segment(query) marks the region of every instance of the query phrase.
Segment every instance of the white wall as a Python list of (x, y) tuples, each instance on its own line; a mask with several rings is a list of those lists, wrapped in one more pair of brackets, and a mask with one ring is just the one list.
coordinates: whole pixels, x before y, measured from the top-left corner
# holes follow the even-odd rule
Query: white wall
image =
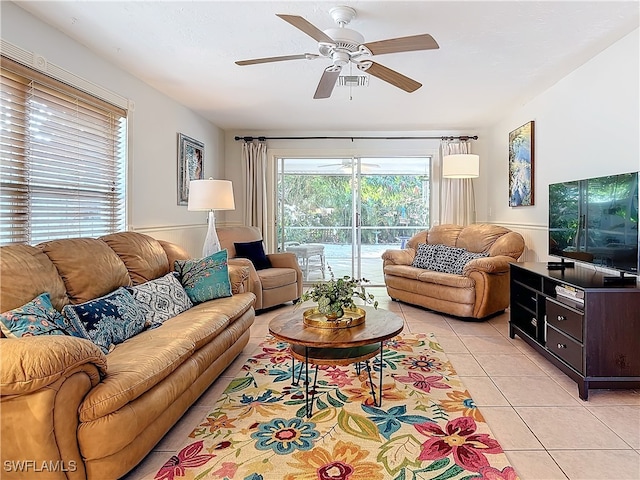
[[(479, 178), (483, 190), (493, 192), (487, 196), (487, 207), (485, 220), (515, 229), (524, 235), (527, 243), (524, 259), (528, 261), (547, 261), (548, 185), (552, 183), (640, 170), (640, 124), (639, 31), (635, 30), (577, 69), (543, 93), (524, 105), (515, 107), (513, 113), (487, 131), (487, 155), (482, 158), (490, 173)], [(535, 120), (535, 205), (528, 207), (508, 207), (508, 132), (531, 120)]]
[(206, 214), (202, 212), (187, 212), (187, 206), (177, 206), (177, 136), (179, 132), (205, 143), (204, 175), (218, 177), (224, 173), (224, 132), (203, 118), (157, 91), (126, 72), (115, 67), (73, 40), (11, 3), (3, 1), (1, 5), (1, 38), (25, 50), (44, 56), (47, 61), (132, 101), (135, 109), (129, 114), (129, 163), (128, 218), (129, 228), (181, 244), (193, 254), (199, 254), (205, 233)]

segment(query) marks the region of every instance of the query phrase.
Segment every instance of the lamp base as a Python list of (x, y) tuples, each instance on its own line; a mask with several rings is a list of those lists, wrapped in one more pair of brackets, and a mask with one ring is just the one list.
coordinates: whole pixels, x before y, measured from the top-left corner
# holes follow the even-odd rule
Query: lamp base
[(208, 214), (208, 228), (203, 247), (202, 253), (203, 257), (206, 257), (221, 250), (215, 226), (215, 222), (214, 211), (210, 210)]

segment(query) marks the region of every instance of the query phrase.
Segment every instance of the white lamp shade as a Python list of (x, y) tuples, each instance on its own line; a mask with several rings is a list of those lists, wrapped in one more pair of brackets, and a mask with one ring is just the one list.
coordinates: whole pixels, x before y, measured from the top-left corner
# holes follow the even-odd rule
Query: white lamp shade
[(442, 174), (443, 178), (475, 178), (479, 177), (479, 156), (475, 154), (452, 154), (443, 157)]
[(211, 179), (193, 180), (189, 182), (188, 210), (196, 211), (211, 210), (234, 210), (235, 206), (233, 193), (232, 182), (227, 180), (219, 180)]

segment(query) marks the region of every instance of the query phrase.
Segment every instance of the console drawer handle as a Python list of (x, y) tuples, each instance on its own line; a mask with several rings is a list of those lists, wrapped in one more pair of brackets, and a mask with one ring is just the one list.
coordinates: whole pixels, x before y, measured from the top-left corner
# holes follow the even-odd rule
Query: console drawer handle
[(563, 315), (557, 315), (557, 320), (559, 321), (563, 321), (567, 320), (567, 317)]
[(567, 347), (567, 345), (565, 344), (558, 343), (557, 346), (558, 349), (566, 349)]

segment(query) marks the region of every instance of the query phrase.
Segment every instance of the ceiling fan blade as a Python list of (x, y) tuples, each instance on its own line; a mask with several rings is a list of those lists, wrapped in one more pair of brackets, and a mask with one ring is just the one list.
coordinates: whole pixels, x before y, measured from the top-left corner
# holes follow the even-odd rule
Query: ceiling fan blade
[(324, 72), (317, 87), (316, 91), (313, 98), (318, 99), (329, 98), (331, 95), (341, 70), (341, 67), (329, 66)]
[(398, 72), (377, 63), (368, 61), (366, 63), (358, 65), (358, 68), (409, 93), (410, 93), (420, 88), (422, 84)]
[(376, 55), (400, 52), (423, 50), (438, 49), (439, 45), (431, 35), (427, 34), (420, 34), (422, 35), (417, 35), (384, 40), (362, 44), (374, 55)]
[(302, 17), (297, 15), (275, 14), (279, 17), (292, 25), (308, 35), (314, 39), (318, 42), (322, 42), (326, 43), (335, 44), (334, 40), (312, 24)]
[(304, 54), (290, 55), (284, 56), (268, 57), (262, 58), (237, 61), (235, 63), (240, 66), (283, 61), (305, 59), (314, 59), (320, 57), (320, 55), (306, 53)]

